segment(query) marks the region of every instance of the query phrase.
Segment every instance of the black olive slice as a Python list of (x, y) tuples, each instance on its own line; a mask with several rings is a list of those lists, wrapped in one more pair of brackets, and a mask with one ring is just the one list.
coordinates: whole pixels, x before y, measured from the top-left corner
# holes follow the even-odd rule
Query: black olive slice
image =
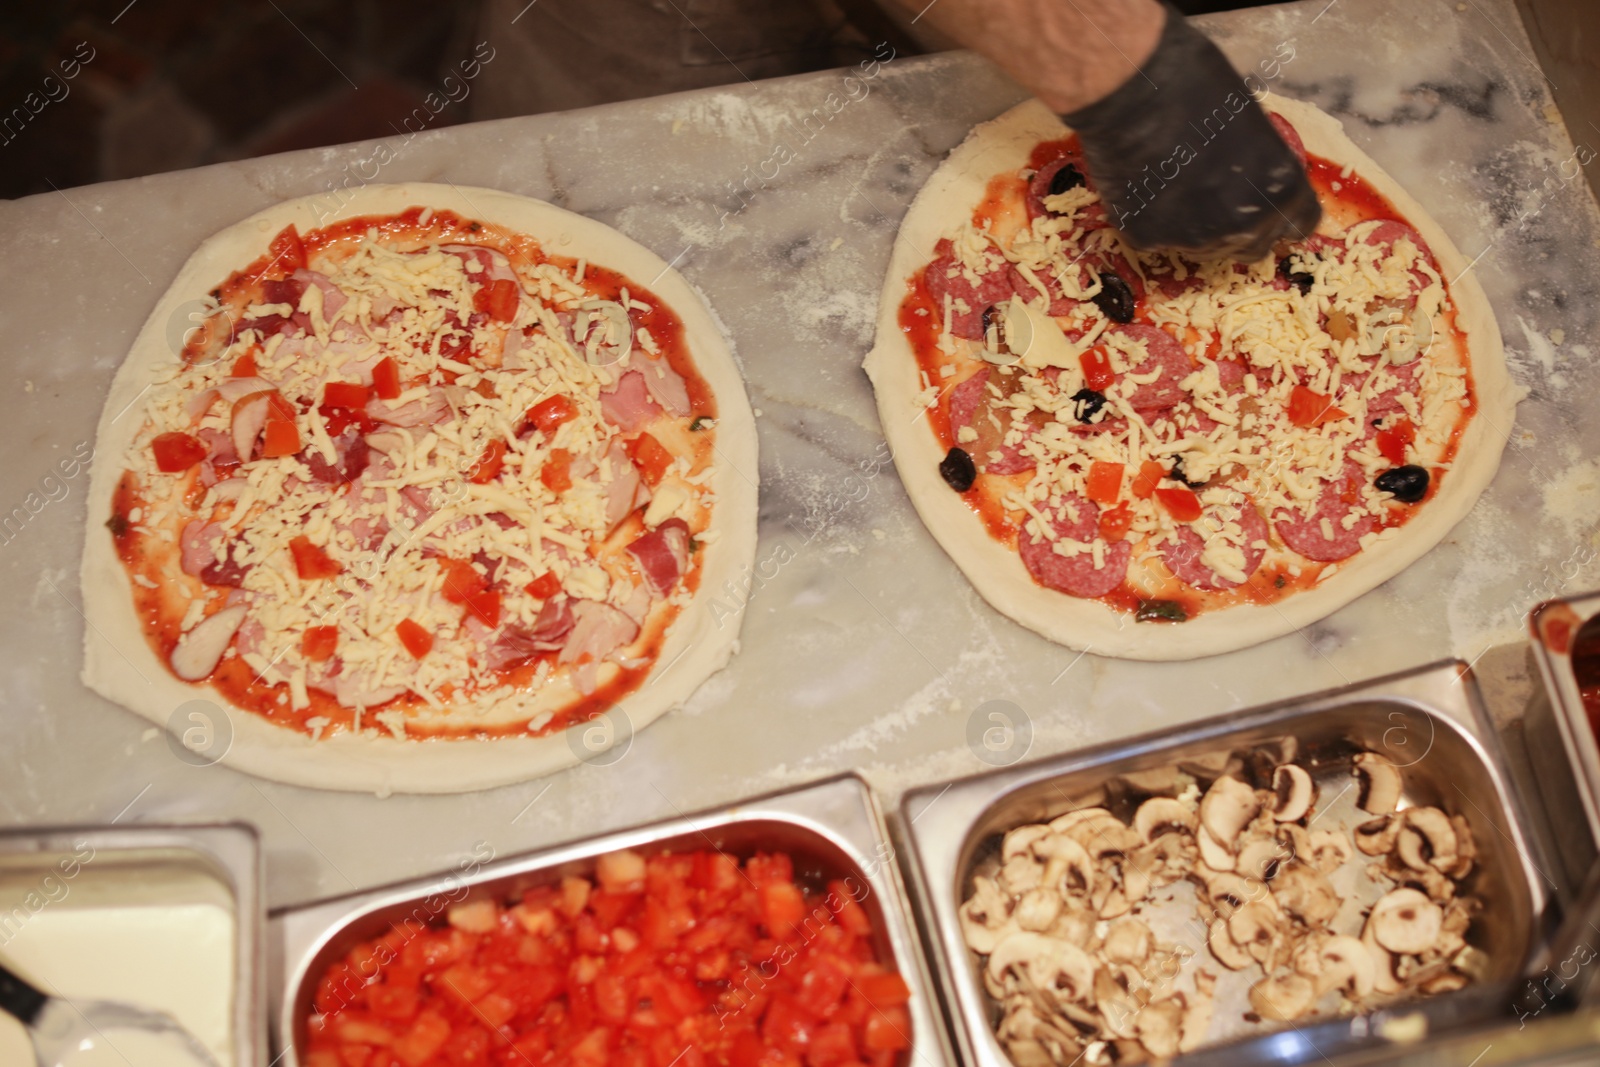
[(982, 315), (982, 326), (983, 332), (986, 337), (991, 329), (997, 330), (997, 339), (1003, 340), (1003, 336), (999, 332), (1003, 327), (1003, 317), (998, 305), (991, 305), (984, 308)]
[(1074, 402), (1074, 415), (1080, 422), (1087, 423), (1104, 407), (1107, 401), (1105, 394), (1091, 389), (1086, 388), (1078, 391), (1069, 398)]
[(1091, 299), (1106, 317), (1119, 324), (1126, 324), (1132, 321), (1135, 311), (1135, 299), (1130, 287), (1119, 275), (1113, 272), (1108, 272), (1100, 275), (1101, 290)]
[(1391, 469), (1377, 476), (1374, 483), (1379, 490), (1392, 494), (1396, 499), (1406, 503), (1415, 503), (1420, 501), (1426, 496), (1430, 481), (1429, 472), (1424, 467), (1409, 464)]
[(1304, 295), (1308, 293), (1315, 281), (1314, 275), (1308, 272), (1294, 270), (1291, 256), (1285, 256), (1279, 262), (1277, 268), (1278, 275), (1296, 287)]
[(1171, 478), (1182, 483), (1192, 489), (1200, 488), (1207, 484), (1207, 480), (1191, 480), (1187, 475), (1185, 470), (1182, 455), (1174, 456), (1169, 473)]
[(1086, 184), (1086, 178), (1075, 164), (1068, 163), (1057, 171), (1053, 176), (1048, 188), (1048, 195), (1055, 196)]
[(964, 450), (958, 447), (952, 447), (939, 465), (939, 472), (944, 481), (955, 491), (964, 493), (971, 488), (978, 474), (972, 457)]

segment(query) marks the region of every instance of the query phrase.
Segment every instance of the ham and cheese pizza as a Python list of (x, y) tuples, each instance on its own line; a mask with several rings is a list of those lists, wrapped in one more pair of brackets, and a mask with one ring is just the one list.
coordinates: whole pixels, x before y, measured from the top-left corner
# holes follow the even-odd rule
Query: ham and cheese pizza
[(438, 791), (483, 787), (549, 770), (583, 754), (560, 733), (620, 705), (635, 729), (683, 698), (728, 656), (737, 627), (704, 619), (697, 593), (748, 567), (754, 551), (754, 428), (736, 368), (699, 299), (655, 257), (601, 225), (534, 201), (485, 190), (404, 186), (366, 188), (337, 220), (321, 220), (308, 201), (275, 207), (205, 243), (151, 319), (114, 385), (102, 420), (85, 565), (89, 684), (161, 722), (199, 696), (228, 709), (237, 738), (227, 758), (249, 772), (332, 788)]
[[(1388, 579), (1439, 541), (1491, 480), (1513, 419), (1513, 399), (1496, 330), (1481, 288), (1443, 232), (1327, 116), (1306, 104), (1266, 100), (1278, 130), (1301, 158), (1324, 209), (1323, 223), (1256, 264), (1190, 262), (1179, 255), (1135, 253), (1113, 225), (1070, 131), (1035, 101), (978, 128), (929, 181), (902, 225), (883, 296), (877, 345), (866, 361), (896, 463), (926, 524), (995, 607), (1063, 644), (1131, 658), (1180, 659), (1242, 647), (1304, 626)], [(1145, 191), (1160, 196), (1159, 175)]]

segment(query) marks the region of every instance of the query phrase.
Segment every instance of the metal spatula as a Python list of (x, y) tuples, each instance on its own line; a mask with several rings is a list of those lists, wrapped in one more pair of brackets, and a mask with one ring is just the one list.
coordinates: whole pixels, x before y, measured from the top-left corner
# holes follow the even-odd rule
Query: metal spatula
[(133, 1030), (170, 1035), (200, 1067), (218, 1067), (216, 1060), (194, 1037), (169, 1015), (115, 1002), (97, 1001), (68, 1001), (44, 993), (0, 965), (0, 1010), (18, 1019), (27, 1029), (34, 1048), (38, 1067), (67, 1067), (70, 1055), (105, 1042), (105, 1032)]

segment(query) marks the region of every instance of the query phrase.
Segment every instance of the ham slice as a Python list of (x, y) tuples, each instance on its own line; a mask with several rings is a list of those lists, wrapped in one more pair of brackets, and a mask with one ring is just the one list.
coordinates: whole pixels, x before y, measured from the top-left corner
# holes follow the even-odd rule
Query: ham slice
[(650, 589), (660, 598), (669, 595), (677, 585), (687, 568), (689, 555), (690, 529), (683, 520), (675, 518), (668, 520), (652, 531), (638, 538), (627, 547), (627, 551), (634, 557)]
[(612, 529), (638, 507), (648, 502), (651, 494), (628, 455), (623, 443), (613, 440), (608, 449), (607, 456), (610, 462), (611, 480), (606, 492), (606, 505), (607, 529)]
[[(519, 281), (507, 257), (497, 251), (477, 246), (453, 244), (440, 246), (440, 251), (460, 257), (467, 268), (468, 276), (479, 283), (489, 280), (504, 280)], [(475, 260), (480, 266), (480, 270), (473, 270), (468, 264)]]
[(572, 609), (574, 624), (558, 656), (558, 663), (599, 662), (612, 653), (635, 640), (641, 628), (626, 613), (610, 605), (596, 601), (579, 600)]
[[(348, 296), (325, 275), (305, 268), (296, 269), (291, 280), (300, 284), (300, 296), (303, 296), (306, 289), (313, 285), (321, 291), (323, 299), (323, 316), (326, 321), (331, 321), (348, 300)], [(297, 308), (299, 296), (294, 303)]]
[(430, 388), (427, 397), (394, 407), (388, 401), (375, 397), (369, 400), (365, 409), (366, 414), (378, 422), (404, 427), (424, 427), (436, 424), (452, 414), (447, 394), (440, 388)]
[(215, 563), (217, 556), (217, 546), (226, 534), (219, 524), (194, 520), (185, 525), (180, 535), (180, 567), (184, 573), (194, 576), (200, 576), (204, 570)]
[(605, 418), (625, 432), (632, 432), (643, 428), (662, 413), (662, 407), (653, 399), (644, 375), (638, 369), (625, 372), (613, 388), (600, 393), (602, 413)]
[(193, 520), (180, 532), (180, 567), (185, 573), (196, 576), (209, 585), (240, 588), (249, 568), (231, 558), (223, 558), (220, 549), (226, 534), (219, 524)]
[(541, 653), (560, 650), (575, 626), (575, 616), (568, 599), (558, 595), (545, 602), (532, 628), (508, 625), (488, 649), (486, 662), (491, 669), (507, 669), (527, 662)]
[(319, 450), (309, 448), (302, 457), (315, 480), (326, 484), (335, 485), (351, 482), (360, 477), (369, 465), (371, 450), (366, 440), (354, 429), (333, 440), (337, 455), (337, 463), (330, 465)]
[(175, 674), (184, 681), (198, 681), (211, 674), (246, 617), (249, 609), (243, 605), (234, 605), (223, 609), (205, 618), (179, 639), (170, 657), (170, 663)]
[(665, 358), (646, 358), (637, 366), (650, 395), (660, 407), (675, 416), (684, 416), (690, 413), (690, 403), (686, 383)]
[(407, 691), (403, 686), (376, 686), (369, 675), (362, 672), (340, 672), (334, 680), (334, 696), (339, 703), (347, 707), (372, 708), (399, 697)]

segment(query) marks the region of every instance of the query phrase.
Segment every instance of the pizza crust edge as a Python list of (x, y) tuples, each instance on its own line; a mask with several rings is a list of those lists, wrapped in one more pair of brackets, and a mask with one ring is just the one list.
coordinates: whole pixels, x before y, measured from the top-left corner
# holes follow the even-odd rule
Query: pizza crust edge
[(313, 788), (378, 793), (457, 793), (491, 788), (541, 776), (579, 762), (579, 747), (569, 742), (569, 732), (586, 728), (584, 722), (546, 736), (437, 740), (341, 735), (317, 741), (229, 704), (213, 688), (181, 682), (154, 653), (132, 609), (132, 584), (105, 528), (125, 453), (141, 425), (136, 401), (158, 373), (177, 362), (167, 340), (168, 324), (181, 309), (262, 254), (272, 236), (291, 223), (306, 232), (355, 215), (397, 213), (414, 206), (433, 205), (537, 240), (554, 254), (581, 256), (645, 284), (678, 314), (695, 364), (717, 399), (718, 462), (711, 483), (717, 540), (705, 546), (699, 589), (670, 628), (660, 655), (643, 683), (619, 703), (634, 734), (686, 700), (703, 682), (724, 667), (736, 649), (742, 614), (717, 618), (710, 608), (716, 590), (748, 573), (755, 562), (758, 464), (754, 417), (730, 343), (702, 295), (660, 257), (609, 226), (539, 200), (497, 190), (428, 183), (370, 185), (345, 194), (337, 215), (327, 216), (328, 194), (301, 197), (268, 207), (209, 237), (192, 253), (147, 319), (114, 378), (97, 427), (95, 458), (91, 466), (81, 581), (85, 625), (83, 681), (91, 690), (170, 730), (179, 707), (201, 698), (225, 709), (233, 736), (220, 763), (263, 778)]
[(1234, 651), (1291, 633), (1320, 620), (1401, 572), (1438, 544), (1469, 511), (1493, 479), (1513, 424), (1516, 394), (1506, 370), (1501, 337), (1485, 292), (1456, 246), (1419, 203), (1346, 135), (1341, 122), (1310, 104), (1267, 93), (1260, 103), (1292, 122), (1310, 153), (1350, 167), (1386, 198), (1430, 246), (1450, 286), (1459, 325), (1466, 337), (1478, 409), (1465, 430), (1450, 474), (1432, 500), (1378, 551), (1364, 550), (1319, 585), (1270, 605), (1243, 605), (1204, 614), (1181, 624), (1142, 624), (1104, 604), (1052, 591), (1034, 582), (1015, 550), (992, 539), (974, 512), (942, 480), (936, 467), (945, 454), (920, 417), (912, 418), (921, 384), (914, 354), (898, 327), (898, 314), (907, 278), (934, 258), (934, 244), (979, 204), (991, 176), (1025, 166), (1036, 143), (1072, 132), (1038, 100), (1029, 100), (978, 126), (939, 166), (910, 206), (897, 235), (881, 296), (875, 345), (862, 364), (874, 387), (881, 422), (906, 491), (924, 524), (973, 586), (996, 610), (1059, 644), (1108, 656), (1149, 661), (1183, 660)]

